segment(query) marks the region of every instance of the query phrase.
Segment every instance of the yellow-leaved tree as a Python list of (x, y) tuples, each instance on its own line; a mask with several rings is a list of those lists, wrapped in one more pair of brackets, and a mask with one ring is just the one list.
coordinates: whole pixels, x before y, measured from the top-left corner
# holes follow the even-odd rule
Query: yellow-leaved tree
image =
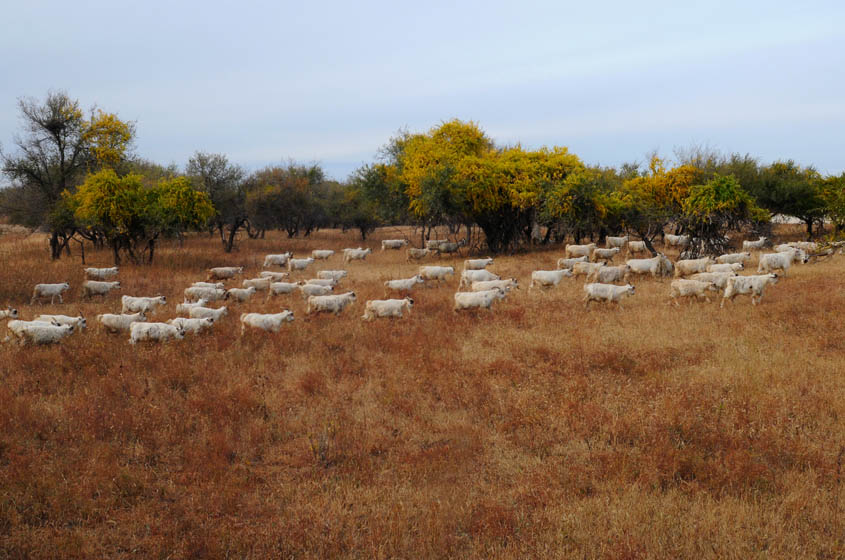
[(214, 209), (207, 195), (193, 188), (187, 178), (181, 177), (164, 179), (152, 187), (146, 186), (141, 176), (136, 174), (118, 175), (112, 168), (106, 168), (90, 175), (71, 197), (75, 215), (80, 222), (103, 237), (112, 249), (115, 265), (120, 265), (121, 253), (125, 253), (134, 262), (146, 261), (152, 263), (157, 239), (165, 233), (177, 233), (203, 225), (214, 213)]

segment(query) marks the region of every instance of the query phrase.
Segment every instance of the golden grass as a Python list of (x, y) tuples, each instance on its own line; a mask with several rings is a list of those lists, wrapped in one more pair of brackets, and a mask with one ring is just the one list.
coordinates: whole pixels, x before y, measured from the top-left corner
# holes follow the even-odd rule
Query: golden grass
[[(555, 267), (559, 249), (497, 258), (492, 271), (519, 278), (524, 287), (489, 312), (452, 313), (452, 296), (458, 281), (416, 291), (413, 314), (404, 320), (361, 322), (364, 300), (382, 298), (382, 280), (413, 275), (418, 265), (405, 263), (403, 251), (378, 251), (379, 239), (397, 234), (387, 229), (366, 243), (376, 249), (365, 263), (352, 263), (341, 287), (355, 290), (359, 300), (340, 317), (304, 315), (304, 302), (298, 294), (241, 304), (211, 334), (169, 344), (129, 346), (126, 335), (107, 335), (95, 325), (95, 314), (119, 309), (119, 295), (91, 303), (78, 301), (82, 274), (78, 256), (51, 264), (43, 238), (0, 236), (0, 305), (12, 302), (26, 319), (40, 312), (85, 313), (90, 329), (53, 347), (0, 346), (0, 557), (485, 558), (567, 557), (610, 558), (841, 558), (845, 553), (845, 497), (842, 483), (845, 448), (845, 257), (795, 268), (753, 308), (745, 296), (721, 312), (716, 304), (667, 306), (669, 283), (642, 280), (622, 311), (598, 304), (584, 311), (580, 279), (543, 294), (527, 293), (530, 270)], [(122, 295), (167, 295), (170, 304), (154, 319), (170, 318), (184, 288), (211, 266), (245, 265), (248, 277), (257, 275), (265, 253), (361, 245), (351, 232), (319, 231), (306, 241), (272, 234), (265, 240), (242, 240), (239, 253), (224, 255), (216, 239), (192, 237), (183, 248), (163, 246), (154, 265), (121, 269)], [(240, 311), (274, 311), (290, 307), (297, 317), (277, 335), (252, 332), (238, 337)], [(73, 285), (65, 305), (27, 306), (34, 283), (66, 281)], [(88, 262), (108, 267), (110, 254), (88, 249)], [(299, 277), (321, 268), (343, 268), (338, 255)], [(458, 259), (442, 259), (460, 270)]]

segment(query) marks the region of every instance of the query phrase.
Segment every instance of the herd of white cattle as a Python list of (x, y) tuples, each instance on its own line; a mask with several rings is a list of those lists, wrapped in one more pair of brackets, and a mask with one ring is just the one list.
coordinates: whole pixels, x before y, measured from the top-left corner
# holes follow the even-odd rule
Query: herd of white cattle
[[(529, 289), (553, 289), (566, 278), (586, 277), (583, 302), (587, 310), (592, 302), (614, 303), (621, 309), (621, 300), (637, 293), (629, 280), (641, 274), (655, 278), (675, 276), (670, 285), (669, 300), (678, 306), (681, 298), (710, 300), (709, 294), (722, 294), (721, 306), (739, 295), (749, 295), (753, 305), (760, 303), (767, 286), (776, 284), (796, 264), (808, 262), (812, 259), (829, 258), (842, 250), (842, 242), (821, 246), (813, 242), (796, 242), (776, 245), (773, 252), (759, 254), (757, 275), (741, 275), (752, 258), (752, 252), (762, 251), (769, 241), (765, 238), (743, 242), (743, 252), (696, 259), (683, 258), (688, 237), (667, 235), (664, 244), (680, 248), (680, 259), (673, 262), (662, 252), (651, 258), (628, 258), (624, 264), (612, 265), (614, 259), (624, 250), (627, 257), (646, 251), (645, 243), (622, 237), (607, 237), (604, 249), (593, 244), (565, 246), (565, 257), (558, 260), (556, 270), (533, 270)], [(184, 301), (176, 306), (176, 313), (184, 315), (160, 323), (147, 320), (168, 303), (165, 296), (142, 297), (122, 295), (120, 313), (97, 314), (97, 322), (109, 333), (129, 332), (129, 344), (145, 341), (164, 341), (209, 331), (228, 314), (228, 306), (211, 307), (219, 303), (239, 304), (250, 301), (260, 292), (265, 293), (265, 303), (274, 296), (301, 293), (306, 300), (306, 313), (340, 313), (357, 299), (355, 292), (333, 293), (348, 274), (346, 270), (322, 270), (312, 279), (291, 281), (291, 274), (305, 272), (316, 260), (328, 260), (336, 253), (331, 250), (314, 250), (309, 258), (294, 258), (291, 252), (266, 255), (263, 268), (284, 267), (288, 271), (262, 270), (257, 278), (243, 279), (240, 287), (226, 287), (225, 282), (233, 281), (244, 274), (244, 267), (217, 267), (209, 269), (205, 280), (195, 282), (184, 290)], [(520, 285), (516, 278), (505, 279), (486, 269), (495, 263), (493, 258), (466, 259), (454, 300), (453, 310), (489, 309)], [(10, 307), (0, 311), (0, 319), (7, 319), (8, 335), (3, 342), (16, 339), (22, 344), (52, 344), (86, 328), (86, 319), (80, 315), (41, 314), (28, 321), (18, 319), (18, 311)], [(361, 319), (401, 318), (410, 313), (414, 301), (409, 294), (424, 283), (446, 283), (456, 274), (453, 266), (422, 265), (414, 277), (384, 281), (385, 294), (398, 294), (402, 299), (368, 300)], [(119, 281), (109, 279), (119, 275), (119, 267), (83, 269), (86, 277), (81, 287), (82, 299), (105, 297), (121, 287)], [(278, 333), (283, 324), (295, 320), (293, 311), (284, 310), (278, 313), (244, 313), (240, 315), (241, 335), (249, 328)], [(432, 239), (424, 249), (407, 247), (407, 261), (418, 261), (432, 254), (455, 254), (463, 244)], [(43, 300), (64, 304), (62, 295), (70, 289), (69, 282), (35, 285), (30, 305)], [(343, 249), (343, 262), (364, 261), (373, 250), (366, 248)], [(382, 240), (382, 250), (400, 250), (409, 244), (404, 240)]]

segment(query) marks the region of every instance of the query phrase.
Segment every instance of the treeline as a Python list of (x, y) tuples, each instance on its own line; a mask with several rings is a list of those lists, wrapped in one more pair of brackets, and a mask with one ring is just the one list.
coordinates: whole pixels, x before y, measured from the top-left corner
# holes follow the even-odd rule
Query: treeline
[(709, 254), (726, 250), (729, 231), (767, 232), (773, 213), (793, 216), (805, 223), (809, 237), (823, 233), (825, 222), (833, 223), (836, 236), (845, 229), (845, 175), (826, 176), (788, 160), (765, 165), (749, 155), (725, 155), (702, 148), (677, 153), (674, 166), (653, 155), (645, 166), (635, 163), (612, 167), (589, 166), (565, 148), (527, 150), (519, 146), (497, 146), (475, 123), (452, 120), (423, 133), (399, 132), (380, 152), (377, 161), (359, 168), (344, 183), (327, 179), (320, 166), (290, 162), (249, 173), (220, 154), (195, 153), (183, 169), (148, 162), (134, 155), (135, 126), (110, 113), (92, 108), (87, 118), (77, 101), (62, 92), (50, 92), (44, 101), (22, 100), (19, 106), (25, 127), (13, 153), (0, 152), (6, 185), (0, 192), (0, 213), (12, 222), (49, 231), (52, 258), (59, 259), (73, 241), (111, 248), (116, 264), (124, 257), (137, 262), (152, 260), (158, 239), (183, 237), (187, 231), (205, 231), (220, 238), (223, 251), (232, 251), (239, 234), (262, 238), (267, 230), (282, 230), (292, 237), (329, 227), (358, 230), (363, 239), (377, 226), (408, 224), (419, 227), (423, 239), (437, 226), (448, 226), (455, 235), (465, 235), (469, 243), (496, 253), (533, 244), (560, 243), (571, 237), (576, 242), (627, 232), (643, 240), (653, 250), (652, 241), (668, 230), (692, 236), (691, 254)]
[(319, 227), (358, 228), (363, 238), (378, 225), (372, 206), (353, 186), (327, 179), (320, 166), (290, 162), (249, 173), (220, 154), (195, 153), (182, 170), (174, 166), (165, 167), (142, 159), (134, 155), (135, 124), (121, 121), (116, 115), (93, 109), (87, 118), (78, 102), (62, 92), (50, 92), (45, 101), (23, 100), (19, 103), (25, 133), (15, 139), (16, 153), (0, 153), (2, 172), (9, 182), (0, 192), (0, 213), (13, 223), (49, 230), (52, 259), (59, 259), (75, 240), (83, 250), (85, 241), (112, 249), (116, 265), (125, 257), (134, 262), (152, 262), (157, 242), (164, 237), (181, 239), (187, 231), (205, 231), (219, 236), (225, 252), (231, 252), (240, 232), (252, 238), (261, 237), (267, 229), (283, 229), (291, 236), (308, 235)]

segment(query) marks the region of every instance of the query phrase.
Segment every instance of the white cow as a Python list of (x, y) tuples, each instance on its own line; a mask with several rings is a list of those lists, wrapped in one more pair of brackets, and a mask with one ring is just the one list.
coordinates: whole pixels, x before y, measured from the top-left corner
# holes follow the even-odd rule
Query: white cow
[(284, 280), (289, 277), (289, 273), (285, 272), (263, 271), (259, 275), (260, 278), (269, 278), (273, 282), (279, 282)]
[(566, 245), (565, 250), (565, 257), (574, 257), (587, 256), (589, 259), (596, 248), (596, 243), (591, 243), (586, 245)]
[(58, 325), (53, 323), (40, 321), (30, 321), (12, 320), (7, 323), (7, 327), (12, 334), (18, 339), (21, 345), (29, 343), (40, 345), (57, 343), (62, 339), (70, 335), (74, 330), (71, 325)]
[(383, 251), (386, 249), (398, 250), (407, 245), (408, 245), (408, 241), (405, 239), (392, 239), (390, 240), (383, 240), (381, 243), (381, 250)]
[(500, 280), (499, 276), (493, 273), (483, 269), (479, 270), (466, 270), (462, 271), (459, 285), (459, 289), (465, 286), (470, 286), (472, 282), (479, 281)]
[(158, 306), (166, 305), (166, 296), (144, 297), (122, 296), (121, 301), (123, 314), (141, 312), (152, 315), (154, 314)]
[(227, 313), (227, 307), (224, 306), (216, 309), (203, 307), (195, 307), (189, 310), (189, 316), (192, 318), (211, 318), (216, 322), (220, 321)]
[(310, 284), (306, 283), (300, 285), (300, 289), (303, 297), (307, 298), (311, 296), (324, 296), (330, 294), (333, 290), (333, 286), (325, 286), (317, 284)]
[(227, 279), (232, 278), (243, 273), (243, 267), (216, 267), (208, 270), (208, 280), (221, 279)]
[(708, 267), (713, 264), (713, 260), (710, 256), (697, 259), (688, 259), (680, 260), (675, 263), (675, 278), (686, 276), (697, 273), (708, 271)]
[(687, 279), (676, 279), (672, 281), (670, 291), (670, 297), (679, 308), (678, 297), (704, 298), (709, 304), (710, 300), (706, 291), (718, 292), (718, 289), (714, 283), (697, 280)]
[(725, 254), (720, 256), (716, 258), (717, 263), (724, 264), (732, 264), (736, 263), (743, 264), (751, 258), (751, 252), (742, 252), (740, 253), (735, 253)]
[(425, 248), (421, 249), (417, 248), (409, 247), (406, 252), (406, 259), (409, 263), (412, 260), (420, 260), (426, 257), (430, 252), (430, 250)]
[(594, 273), (596, 270), (605, 266), (604, 262), (600, 263), (584, 262), (579, 262), (574, 264), (571, 271), (574, 276), (586, 275), (587, 276)]
[(472, 292), (456, 292), (454, 295), (454, 302), (453, 311), (457, 311), (465, 309), (484, 308), (491, 310), (492, 302), (505, 298), (505, 291), (498, 288), (484, 291)]
[(556, 287), (564, 277), (573, 277), (573, 272), (566, 269), (559, 269), (557, 270), (538, 270), (532, 272), (529, 290), (533, 289), (535, 286), (544, 288), (549, 287)]
[(758, 240), (754, 241), (747, 240), (743, 241), (742, 246), (742, 251), (748, 251), (759, 250), (763, 248), (768, 241), (768, 237), (760, 237)]
[(690, 239), (688, 235), (681, 235), (665, 234), (665, 242), (666, 246), (672, 246), (681, 248), (685, 247), (689, 245)]
[(764, 290), (767, 285), (773, 285), (777, 283), (779, 279), (778, 274), (764, 274), (766, 275), (743, 276), (737, 276), (729, 278), (727, 284), (720, 307), (723, 307), (726, 300), (732, 301), (738, 295), (750, 295), (752, 305), (755, 305), (762, 300)]
[(421, 266), (417, 274), (425, 280), (437, 280), (439, 283), (446, 280), (450, 276), (454, 276), (454, 268), (450, 266)]
[(212, 282), (199, 281), (191, 283), (191, 287), (208, 288), (223, 290), (225, 289), (225, 284), (221, 282)]
[(184, 301), (183, 303), (177, 304), (176, 309), (176, 313), (187, 313), (194, 307), (205, 307), (208, 301), (204, 299), (200, 299), (195, 302)]
[(629, 241), (627, 248), (627, 255), (643, 253), (647, 252), (647, 248), (644, 241)]
[(301, 270), (305, 270), (308, 266), (314, 262), (314, 258), (308, 257), (310, 258), (299, 259), (290, 258), (287, 262), (289, 272)]
[(228, 298), (237, 302), (245, 302), (249, 300), (256, 292), (256, 288), (253, 286), (246, 288), (232, 288), (228, 290)]
[(317, 275), (318, 278), (328, 279), (332, 279), (338, 282), (347, 276), (348, 272), (344, 270), (324, 270), (318, 272)]
[(344, 257), (343, 260), (345, 262), (349, 262), (352, 260), (365, 260), (367, 256), (373, 251), (369, 248), (364, 249), (359, 247), (360, 248), (347, 248), (343, 250)]
[(480, 291), (484, 291), (494, 289), (500, 289), (507, 292), (514, 288), (519, 289), (518, 282), (516, 278), (473, 282), (471, 286), (471, 291), (477, 292)]
[(733, 273), (719, 272), (706, 272), (694, 274), (688, 279), (711, 283), (720, 291), (726, 288), (728, 279), (736, 275)]
[(283, 267), (287, 265), (288, 261), (294, 255), (290, 252), (286, 252), (281, 254), (270, 254), (266, 255), (264, 260), (263, 267), (267, 268), (271, 266), (278, 266)]
[(290, 294), (299, 289), (300, 283), (279, 282), (275, 282), (271, 283), (269, 292), (268, 297), (271, 295), (277, 295)]
[(426, 249), (433, 250), (437, 250), (442, 243), (446, 243), (450, 240), (446, 239), (435, 239), (431, 240), (426, 240)]
[(769, 273), (779, 270), (783, 271), (784, 279), (795, 258), (795, 251), (791, 252), (783, 252), (763, 254), (760, 256), (757, 273)]
[(405, 310), (409, 315), (414, 302), (413, 298), (407, 297), (403, 299), (373, 300), (366, 301), (365, 310), (362, 320), (371, 320), (375, 318), (402, 318)]
[(729, 273), (735, 276), (740, 271), (744, 269), (744, 264), (740, 263), (720, 263), (718, 264), (713, 264), (708, 266), (706, 272), (714, 272)]
[(247, 313), (241, 314), (240, 319), (242, 324), (241, 331), (242, 336), (248, 326), (249, 327), (275, 333), (280, 331), (283, 323), (294, 321), (294, 312), (285, 310), (279, 313), (273, 314)]
[(97, 315), (97, 321), (101, 323), (108, 332), (116, 333), (122, 330), (130, 330), (132, 324), (136, 322), (145, 322), (146, 318), (145, 313), (140, 313), (128, 314), (103, 314)]
[(172, 339), (180, 340), (184, 338), (185, 332), (181, 328), (165, 323), (156, 323), (132, 322), (130, 329), (130, 336), (129, 343), (134, 345), (138, 342), (144, 341), (163, 342)]
[(630, 267), (627, 265), (619, 265), (617, 266), (606, 266), (598, 267), (589, 274), (588, 275), (586, 281), (589, 283), (599, 283), (610, 284), (623, 281), (630, 271)]
[(335, 250), (312, 250), (312, 258), (319, 260), (326, 260), (335, 254)]
[(313, 278), (305, 281), (305, 284), (314, 284), (323, 286), (327, 286), (334, 287), (339, 283), (335, 280), (330, 278)]
[(624, 236), (619, 237), (607, 236), (606, 239), (606, 248), (624, 248), (627, 244), (629, 240), (629, 236)]
[(603, 249), (605, 248), (597, 248), (594, 250), (590, 260), (594, 262), (602, 261), (607, 263), (612, 261), (615, 256), (621, 251), (619, 247)]
[(342, 312), (345, 307), (355, 301), (356, 297), (355, 293), (350, 291), (343, 294), (319, 296), (312, 296), (307, 299), (306, 315), (314, 312), (329, 312), (338, 315)]
[(62, 293), (68, 290), (70, 286), (67, 282), (62, 283), (50, 284), (37, 284), (34, 288), (30, 304), (33, 304), (37, 299), (49, 297), (51, 305), (53, 304), (55, 299), (59, 298), (59, 303), (63, 303)]
[(409, 292), (419, 284), (423, 284), (424, 280), (420, 275), (416, 275), (410, 278), (404, 279), (389, 280), (384, 282), (385, 292), (390, 291)]
[(588, 256), (580, 256), (582, 257), (568, 258), (562, 258), (557, 261), (557, 269), (567, 269), (572, 270), (577, 263), (588, 262)]
[(212, 317), (202, 318), (190, 318), (178, 317), (167, 321), (167, 323), (180, 329), (186, 334), (199, 334), (204, 330), (211, 329), (214, 323), (214, 319)]
[(87, 326), (87, 320), (81, 315), (74, 317), (65, 315), (47, 314), (40, 314), (33, 320), (60, 325), (70, 325), (75, 333), (84, 330)]
[(589, 283), (584, 285), (585, 296), (583, 300), (585, 304), (585, 309), (589, 309), (589, 305), (591, 301), (615, 303), (622, 309), (621, 300), (626, 297), (635, 295), (635, 289), (633, 285), (628, 284), (624, 286), (619, 286), (610, 284), (594, 283)]
[(8, 307), (5, 309), (0, 311), (0, 319), (7, 319), (5, 318), (16, 319), (18, 316), (18, 310), (14, 308)]
[(183, 293), (185, 301), (194, 302), (201, 300), (205, 300), (206, 302), (221, 301), (226, 299), (227, 295), (227, 291), (223, 289), (204, 287), (196, 287), (192, 286), (185, 289)]
[(672, 274), (673, 266), (670, 260), (664, 255), (659, 253), (657, 256), (647, 259), (630, 259), (625, 262), (630, 267), (629, 276), (636, 274), (648, 274), (655, 278), (659, 276), (667, 276)]
[(494, 258), (483, 258), (481, 259), (468, 259), (464, 261), (464, 270), (480, 270), (485, 268), (490, 265), (494, 262)]
[(82, 284), (83, 292), (83, 297), (103, 296), (104, 297), (112, 290), (120, 289), (120, 281), (101, 281), (87, 280)]
[(104, 280), (112, 276), (116, 276), (119, 271), (119, 267), (115, 267), (103, 268), (85, 268), (84, 270), (85, 274), (88, 279), (97, 280)]
[[(242, 282), (242, 288), (253, 288), (257, 291), (267, 291), (273, 281), (271, 278), (263, 277), (258, 278), (246, 279)], [(293, 259), (288, 263), (293, 262)]]

